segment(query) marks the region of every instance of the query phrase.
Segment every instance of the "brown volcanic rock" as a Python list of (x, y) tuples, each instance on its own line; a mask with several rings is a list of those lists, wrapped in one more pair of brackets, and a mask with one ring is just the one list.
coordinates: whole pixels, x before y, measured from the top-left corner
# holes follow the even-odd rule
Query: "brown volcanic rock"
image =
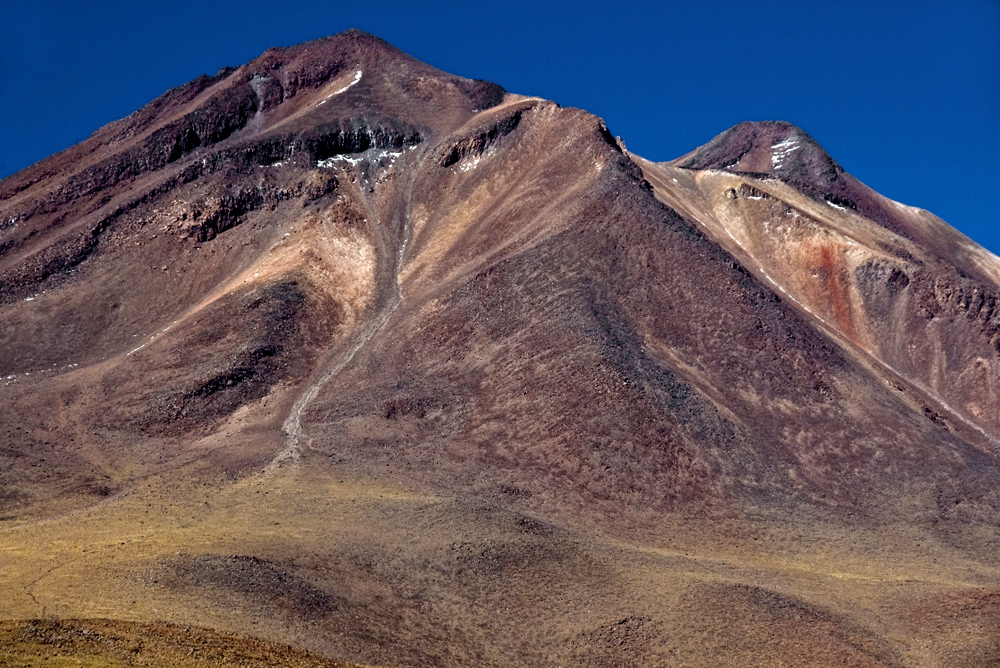
[(820, 187), (828, 187), (837, 182), (845, 173), (842, 167), (831, 158), (815, 140), (802, 130), (787, 122), (744, 122), (733, 127), (714, 138), (707, 144), (669, 163), (686, 169), (703, 170), (708, 169), (778, 175), (786, 179), (793, 179)]
[[(978, 621), (992, 618), (991, 598), (966, 614), (965, 597), (997, 588), (998, 439), (998, 260), (928, 214), (891, 202), (852, 179), (804, 132), (784, 123), (742, 124), (674, 163), (652, 163), (622, 151), (599, 118), (440, 72), (363, 33), (351, 32), (297, 47), (271, 50), (247, 65), (183, 85), (82, 143), (0, 182), (0, 441), (5, 585), (15, 592), (5, 616), (123, 617), (190, 623), (292, 643), (339, 658), (399, 665), (718, 665), (923, 665), (987, 657), (998, 636)], [(108, 585), (89, 599), (78, 588), (97, 573)], [(931, 652), (917, 641), (930, 631), (945, 645)], [(940, 623), (939, 609), (966, 621)]]
[[(764, 281), (817, 320), (820, 326), (877, 361), (901, 393), (911, 386), (922, 396), (924, 414), (946, 429), (971, 429), (983, 449), (994, 453), (999, 425), (996, 412), (985, 408), (996, 394), (1000, 375), (996, 366), (1000, 329), (996, 314), (998, 265), (996, 258), (926, 212), (900, 205), (863, 188), (839, 169), (805, 133), (785, 124), (739, 125), (685, 159), (656, 165), (642, 161), (648, 177), (656, 184), (658, 197), (669, 203), (681, 199), (693, 219)], [(737, 171), (722, 158), (734, 138), (749, 134), (755, 143), (739, 155), (758, 169), (769, 158), (773, 174)], [(719, 163), (724, 168), (693, 172), (684, 166)], [(849, 192), (835, 183), (849, 185), (852, 202), (841, 201), (830, 191)]]
[[(119, 436), (202, 433), (240, 406), (263, 398), (275, 384), (305, 376), (328, 341), (348, 332), (392, 271), (381, 259), (394, 253), (396, 230), (372, 229), (362, 198), (344, 198), (342, 191), (364, 192), (374, 174), (347, 177), (356, 183), (339, 183), (336, 158), (370, 151), (365, 170), (385, 172), (393, 156), (379, 156), (413, 147), (470, 117), (475, 109), (497, 103), (504, 93), (498, 86), (445, 75), (396, 51), (377, 38), (356, 32), (303, 46), (269, 51), (248, 65), (173, 90), (130, 117), (103, 128), (85, 142), (3, 181), (1, 194), (4, 217), (0, 279), (3, 306), (4, 368), (12, 395), (6, 404), (12, 416), (22, 412), (19, 390), (33, 373), (77, 374), (63, 411), (85, 413), (72, 427), (115, 442)], [(52, 429), (40, 416), (34, 429)], [(317, 161), (333, 161), (317, 170)]]
[(959, 232), (928, 212), (905, 206), (879, 195), (849, 174), (811, 137), (800, 128), (785, 122), (744, 122), (720, 134), (707, 144), (682, 157), (664, 164), (694, 170), (721, 170), (736, 174), (760, 177), (767, 175), (777, 177), (817, 202), (854, 212), (868, 220), (884, 227), (897, 236), (915, 243), (926, 253), (974, 277), (980, 282), (996, 283), (998, 277), (997, 269), (989, 254)]

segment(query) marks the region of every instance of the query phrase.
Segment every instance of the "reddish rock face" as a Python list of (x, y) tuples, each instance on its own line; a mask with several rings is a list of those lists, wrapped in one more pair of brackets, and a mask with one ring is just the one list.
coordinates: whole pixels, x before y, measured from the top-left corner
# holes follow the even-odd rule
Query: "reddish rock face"
[[(26, 520), (123, 498), (150, 480), (172, 504), (172, 481), (266, 480), (297, 475), (371, 481), (461, 500), (461, 523), (480, 505), (564, 531), (594, 531), (630, 545), (662, 545), (678, 522), (718, 541), (793, 525), (824, 545), (847, 526), (878, 534), (887, 527), (951, 545), (976, 564), (979, 586), (992, 586), (1000, 485), (998, 387), (1000, 380), (1000, 261), (928, 213), (887, 200), (853, 179), (804, 132), (786, 123), (743, 123), (672, 163), (653, 163), (623, 151), (595, 116), (434, 70), (364, 33), (352, 32), (296, 47), (270, 50), (252, 63), (183, 85), (71, 148), (0, 182), (0, 502), (7, 521)], [(718, 611), (734, 599), (747, 630), (764, 618), (775, 637), (798, 633), (834, 650), (801, 665), (901, 665), (915, 656), (899, 638), (923, 632), (905, 603), (893, 599), (895, 622), (877, 622), (809, 604), (803, 590), (736, 576), (687, 588), (676, 605)], [(517, 663), (582, 662), (588, 647), (608, 661), (658, 662), (671, 655), (663, 639), (681, 632), (691, 657), (751, 661), (697, 641), (699, 625), (679, 627), (654, 616), (625, 617), (633, 654), (618, 656), (604, 626), (551, 635), (551, 653), (516, 650)], [(435, 635), (404, 615), (394, 623), (413, 636), (398, 647), (337, 621), (330, 603), (330, 629), (308, 648), (364, 660), (430, 665), (444, 646), (509, 651), (493, 627), (480, 638)], [(293, 600), (279, 565), (305, 558), (293, 550), (278, 557), (179, 557), (157, 567), (222, 591), (232, 564), (260, 565), (275, 600)], [(537, 538), (528, 553), (478, 551), (476, 575), (504, 587), (540, 558), (563, 559), (575, 538)], [(375, 605), (361, 589), (332, 593), (301, 573), (286, 582), (342, 607)], [(533, 572), (539, 587), (567, 581), (577, 567), (597, 578), (590, 556), (575, 553), (565, 573)], [(210, 615), (199, 622), (249, 634), (254, 630)], [(299, 637), (282, 625), (261, 633), (285, 642)], [(468, 595), (463, 586), (444, 584), (441, 597)], [(406, 569), (395, 575), (409, 586), (424, 577)], [(553, 594), (561, 616), (569, 620), (573, 606)], [(243, 580), (232, 596), (261, 596)], [(922, 589), (921, 610), (939, 600)], [(475, 541), (499, 530), (487, 522)]]

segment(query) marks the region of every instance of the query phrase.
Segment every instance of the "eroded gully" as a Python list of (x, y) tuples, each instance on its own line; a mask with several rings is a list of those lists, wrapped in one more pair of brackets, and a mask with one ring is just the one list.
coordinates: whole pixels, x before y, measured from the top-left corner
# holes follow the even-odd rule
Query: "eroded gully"
[[(285, 448), (276, 455), (261, 472), (266, 476), (272, 475), (284, 466), (297, 465), (301, 458), (301, 441), (303, 437), (302, 416), (310, 404), (324, 387), (353, 361), (357, 353), (367, 345), (369, 341), (379, 333), (389, 320), (401, 301), (402, 295), (399, 283), (399, 272), (413, 231), (410, 217), (413, 182), (417, 169), (409, 169), (409, 177), (405, 192), (405, 199), (399, 235), (399, 247), (393, 257), (393, 264), (389, 269), (390, 297), (367, 325), (355, 337), (355, 341), (335, 359), (330, 367), (298, 397), (283, 425), (282, 429), (286, 436)], [(376, 229), (390, 230), (389, 226), (380, 225), (378, 219), (374, 217)], [(414, 164), (410, 156), (406, 156), (406, 163)], [(384, 245), (389, 240), (383, 240)]]

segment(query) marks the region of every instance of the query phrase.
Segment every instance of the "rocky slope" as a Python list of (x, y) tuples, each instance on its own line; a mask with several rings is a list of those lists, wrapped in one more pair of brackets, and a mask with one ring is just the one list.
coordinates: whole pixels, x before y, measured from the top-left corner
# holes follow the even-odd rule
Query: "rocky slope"
[(362, 33), (351, 32), (263, 56), (173, 90), (88, 140), (0, 182), (0, 428), (4, 618), (112, 618), (125, 622), (190, 624), (297, 646), (338, 660), (389, 665), (982, 665), (997, 658), (998, 381), (1000, 261), (933, 216), (883, 198), (855, 180), (800, 129), (781, 123), (743, 123), (672, 163), (653, 163), (626, 152), (595, 116), (437, 71)]

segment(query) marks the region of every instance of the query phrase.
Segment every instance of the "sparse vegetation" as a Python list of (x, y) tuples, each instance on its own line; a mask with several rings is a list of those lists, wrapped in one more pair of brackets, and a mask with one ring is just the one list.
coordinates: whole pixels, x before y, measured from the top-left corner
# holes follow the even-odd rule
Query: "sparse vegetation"
[(28, 620), (0, 622), (0, 668), (124, 668), (138, 666), (146, 668), (271, 668), (278, 665), (289, 668), (362, 668), (285, 646), (237, 636), (221, 634), (204, 629), (163, 624), (139, 624), (102, 620)]
[(370, 36), (355, 32), (269, 53), (247, 65), (177, 89), (83, 143), (0, 182), (0, 296), (0, 621), (0, 666), (159, 667), (346, 666), (342, 661), (414, 668), (590, 666), (968, 667), (996, 663), (1000, 637), (1000, 429), (996, 259), (948, 242), (949, 227), (862, 188), (800, 130), (784, 123), (741, 124), (678, 164), (650, 163), (628, 153), (594, 115), (435, 71)]

